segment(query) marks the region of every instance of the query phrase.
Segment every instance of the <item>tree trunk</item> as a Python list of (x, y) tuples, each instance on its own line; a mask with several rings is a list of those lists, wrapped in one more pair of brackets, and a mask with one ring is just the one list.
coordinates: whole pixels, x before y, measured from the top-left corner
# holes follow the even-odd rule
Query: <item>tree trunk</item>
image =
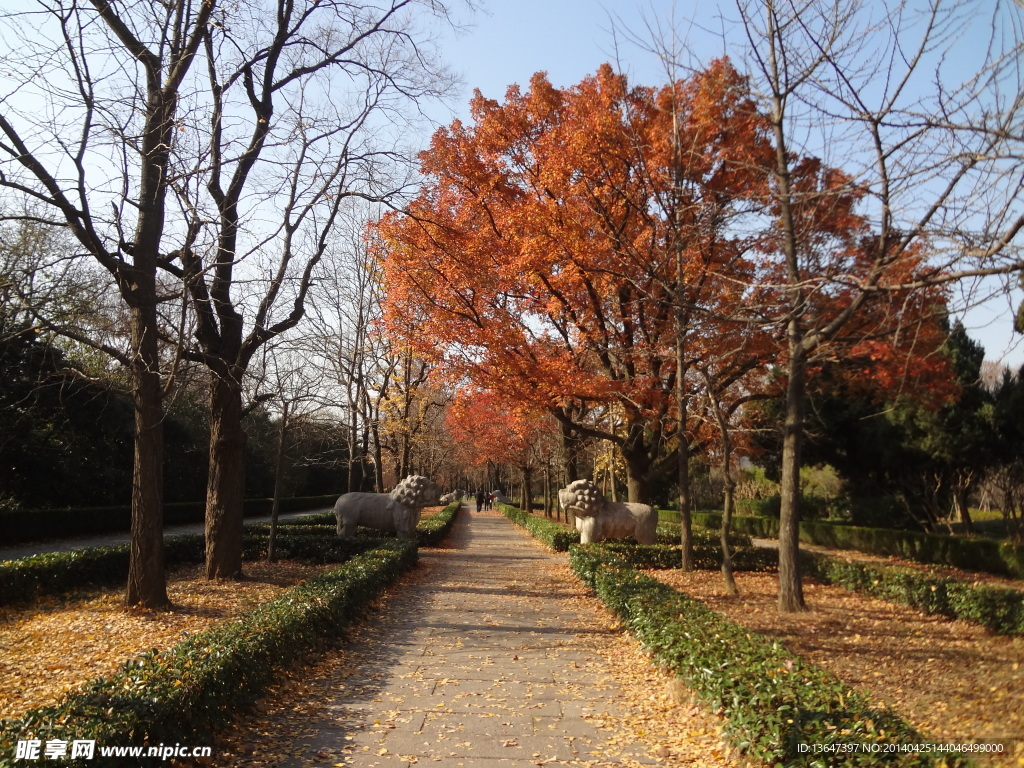
[(280, 499), (284, 466), (285, 451), (287, 436), (289, 413), (289, 404), (286, 400), (283, 408), (279, 433), (279, 440), (275, 460), (275, 476), (267, 557), (268, 562), (276, 562), (276, 539), (280, 506)]
[(216, 375), (211, 386), (210, 463), (208, 479), (206, 521), (206, 575), (208, 579), (240, 577), (242, 570), (243, 497), (245, 436), (241, 425), (242, 399), (240, 386)]
[(969, 510), (968, 495), (968, 491), (971, 481), (970, 475), (965, 476), (959, 473), (954, 482), (953, 500), (958, 519), (962, 526), (962, 532), (969, 535), (974, 533), (973, 522)]
[(614, 445), (609, 442), (608, 447), (608, 468), (607, 473), (610, 483), (610, 500), (617, 503), (619, 500), (617, 483), (615, 473), (615, 452)]
[(564, 422), (560, 422), (561, 426), (561, 434), (565, 464), (566, 485), (580, 478), (579, 469), (579, 436), (572, 427)]
[(725, 465), (725, 482), (723, 512), (721, 523), (721, 540), (722, 562), (721, 570), (727, 595), (735, 596), (739, 593), (734, 576), (732, 554), (728, 540), (734, 508), (735, 481), (732, 476), (730, 465), (731, 458), (730, 452), (726, 450), (724, 459)]
[(138, 352), (132, 367), (135, 414), (134, 467), (132, 493), (131, 536), (128, 579), (125, 600), (125, 606), (161, 610), (171, 607), (166, 588), (165, 559), (163, 544), (163, 432), (162, 390), (160, 380), (156, 331), (155, 301), (142, 308), (131, 308), (132, 349)]
[(349, 453), (349, 459), (345, 490), (349, 492), (361, 490), (361, 471), (362, 455), (360, 451), (358, 425), (355, 408), (350, 408), (350, 415), (351, 423), (348, 431)]
[(532, 487), (532, 468), (523, 466), (522, 469), (522, 508), (527, 514), (531, 514), (533, 510)]
[(779, 584), (778, 607), (780, 612), (787, 613), (801, 612), (807, 610), (803, 595), (799, 561), (800, 482), (801, 451), (804, 419), (804, 396), (805, 362), (801, 350), (791, 344), (789, 370), (789, 379), (787, 388), (782, 463), (782, 476), (780, 485), (781, 501), (779, 540)]
[(638, 457), (631, 457), (624, 454), (623, 458), (626, 466), (627, 476), (627, 487), (628, 501), (635, 503), (645, 503), (648, 496), (648, 479), (649, 461), (646, 460), (646, 456)]
[(378, 422), (374, 420), (371, 426), (373, 437), (374, 467), (375, 492), (380, 493), (384, 493), (383, 463), (382, 450), (380, 438)]

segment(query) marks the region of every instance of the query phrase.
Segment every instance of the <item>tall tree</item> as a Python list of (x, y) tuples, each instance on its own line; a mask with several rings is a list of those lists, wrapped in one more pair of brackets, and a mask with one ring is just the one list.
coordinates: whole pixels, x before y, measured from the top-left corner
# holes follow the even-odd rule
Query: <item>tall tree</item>
[(179, 234), (167, 236), (168, 194), (178, 171), (173, 169), (180, 144), (176, 127), (194, 91), (193, 66), (215, 7), (214, 1), (112, 4), (100, 0), (90, 3), (36, 3), (2, 15), (5, 56), (11, 75), (7, 92), (0, 94), (0, 188), (39, 204), (41, 212), (30, 217), (48, 226), (68, 228), (81, 248), (109, 272), (129, 313), (129, 349), (103, 348), (130, 370), (135, 418), (134, 476), (132, 494), (132, 533), (126, 604), (157, 608), (168, 607), (162, 541), (162, 400), (159, 305), (162, 299), (157, 266), (188, 242)]
[[(318, 265), (328, 252), (336, 220), (350, 200), (388, 200), (403, 188), (405, 177), (388, 172), (400, 154), (400, 127), (416, 102), (442, 94), (451, 80), (437, 61), (428, 32), (421, 25), (426, 17), (444, 18), (448, 9), (443, 3), (417, 0), (389, 0), (383, 3), (352, 3), (339, 0), (278, 0), (253, 13), (246, 7), (227, 6), (202, 35), (207, 68), (205, 109), (190, 112), (179, 128), (193, 140), (197, 172), (174, 190), (190, 245), (160, 265), (183, 281), (194, 321), (194, 342), (186, 353), (211, 369), (211, 428), (206, 530), (206, 570), (208, 578), (233, 577), (240, 573), (245, 435), (242, 427), (243, 379), (255, 354), (264, 344), (299, 323)], [(381, 126), (394, 125), (391, 137)]]
[[(798, 562), (799, 474), (805, 415), (805, 387), (810, 357), (841, 334), (848, 334), (860, 313), (879, 296), (972, 274), (1009, 273), (1022, 267), (1013, 244), (1024, 222), (1019, 201), (1020, 157), (1019, 40), (991, 36), (1002, 48), (966, 51), (958, 33), (982, 6), (971, 3), (855, 3), (821, 0), (739, 0), (740, 33), (746, 42), (746, 71), (771, 123), (775, 149), (771, 203), (777, 233), (767, 252), (776, 262), (781, 293), (773, 305), (786, 338), (785, 359), (788, 383), (782, 465), (779, 610), (785, 612), (805, 610)], [(861, 217), (863, 232), (858, 242), (834, 229), (821, 236), (820, 221), (837, 215)], [(832, 157), (843, 157), (843, 176), (807, 165), (825, 137)], [(816, 314), (811, 310), (815, 296), (827, 296), (832, 311)]]
[[(527, 94), (510, 87), (503, 105), (477, 95), (472, 103), (474, 125), (455, 124), (438, 132), (421, 162), (429, 183), (403, 216), (389, 215), (381, 221), (388, 317), (424, 316), (417, 337), (408, 340), (425, 356), (443, 357), (445, 369), (509, 399), (549, 411), (576, 433), (614, 442), (625, 460), (630, 499), (643, 499), (649, 480), (675, 466), (673, 410), (675, 406), (677, 291), (680, 281), (703, 285), (690, 298), (727, 303), (738, 281), (722, 275), (751, 269), (742, 245), (727, 229), (726, 200), (751, 194), (740, 166), (721, 162), (727, 147), (760, 147), (760, 118), (731, 81), (733, 73), (724, 61), (705, 74), (661, 90), (634, 87), (606, 66), (573, 88), (557, 90), (541, 75), (534, 76)], [(654, 212), (680, 183), (669, 140), (675, 119), (691, 151), (686, 182), (706, 194), (688, 197), (686, 243), (672, 245), (672, 228), (683, 228), (684, 203), (676, 200), (677, 222)], [(623, 428), (612, 433), (587, 417), (593, 404), (616, 402), (623, 413)], [(677, 92), (686, 105), (686, 120), (664, 105)], [(698, 354), (698, 337), (694, 334), (688, 354)], [(711, 344), (710, 330), (699, 341)]]

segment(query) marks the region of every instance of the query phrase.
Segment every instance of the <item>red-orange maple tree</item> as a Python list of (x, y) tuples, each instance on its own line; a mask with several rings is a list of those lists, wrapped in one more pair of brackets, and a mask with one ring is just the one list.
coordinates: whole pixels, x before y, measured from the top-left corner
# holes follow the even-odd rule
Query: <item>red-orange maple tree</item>
[[(379, 225), (386, 289), (386, 316), (397, 319), (415, 312), (425, 319), (412, 345), (442, 362), (445, 369), (509, 400), (544, 409), (584, 433), (616, 442), (626, 462), (631, 498), (642, 498), (645, 481), (673, 466), (678, 429), (674, 422), (678, 337), (686, 335), (686, 355), (692, 359), (727, 353), (721, 337), (755, 272), (750, 242), (733, 223), (757, 204), (766, 182), (752, 173), (751, 155), (768, 152), (764, 123), (740, 86), (735, 72), (724, 60), (690, 79), (659, 90), (633, 87), (607, 65), (572, 89), (555, 89), (542, 74), (534, 77), (527, 93), (511, 87), (502, 105), (477, 95), (472, 102), (473, 125), (457, 122), (437, 132), (421, 163), (428, 182), (403, 214), (386, 215)], [(588, 406), (613, 403), (623, 413), (624, 427), (614, 432), (572, 414), (587, 414)]]

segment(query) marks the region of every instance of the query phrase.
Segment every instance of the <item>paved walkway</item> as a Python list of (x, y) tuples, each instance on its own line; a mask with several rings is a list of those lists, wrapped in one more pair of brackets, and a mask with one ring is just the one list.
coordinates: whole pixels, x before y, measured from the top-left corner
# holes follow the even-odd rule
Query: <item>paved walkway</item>
[[(0, 548), (0, 561), (18, 559), (48, 552), (62, 552), (80, 549), (128, 543), (131, 537), (130, 532), (111, 532), (103, 534), (24, 543)], [(183, 523), (164, 526), (164, 538), (182, 535), (200, 534), (204, 533), (204, 523)], [(298, 512), (283, 513), (278, 516), (280, 521), (321, 513), (333, 511), (333, 507), (324, 507)], [(270, 514), (244, 518), (244, 524), (267, 523), (271, 520)]]
[[(417, 574), (392, 593), (384, 610), (374, 615), (339, 653), (351, 656), (303, 683), (307, 698), (315, 690), (315, 705), (304, 710), (316, 716), (298, 726), (287, 712), (303, 710), (303, 701), (281, 702), (281, 716), (241, 725), (247, 743), (235, 746), (239, 765), (269, 765), (292, 768), (320, 765), (380, 767), (413, 765), (509, 767), (550, 764), (595, 765), (726, 765), (710, 758), (718, 738), (705, 732), (706, 743), (694, 743), (695, 760), (675, 761), (663, 745), (635, 743), (637, 731), (621, 727), (637, 714), (609, 672), (605, 653), (620, 653), (624, 642), (564, 567), (564, 557), (549, 554), (498, 513), (470, 513), (465, 507), (443, 550), (421, 550)], [(666, 699), (665, 683), (641, 656), (639, 666), (647, 668), (651, 699)], [(691, 717), (690, 708), (670, 706), (684, 718)], [(688, 728), (700, 729), (698, 721), (685, 720)], [(250, 736), (260, 730), (271, 738)]]

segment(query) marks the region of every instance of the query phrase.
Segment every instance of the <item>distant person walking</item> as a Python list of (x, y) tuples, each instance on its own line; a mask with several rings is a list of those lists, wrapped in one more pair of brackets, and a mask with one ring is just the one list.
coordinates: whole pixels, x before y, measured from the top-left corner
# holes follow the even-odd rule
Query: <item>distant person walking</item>
[(484, 508), (485, 499), (485, 495), (483, 491), (479, 491), (476, 495), (476, 511), (479, 512)]

